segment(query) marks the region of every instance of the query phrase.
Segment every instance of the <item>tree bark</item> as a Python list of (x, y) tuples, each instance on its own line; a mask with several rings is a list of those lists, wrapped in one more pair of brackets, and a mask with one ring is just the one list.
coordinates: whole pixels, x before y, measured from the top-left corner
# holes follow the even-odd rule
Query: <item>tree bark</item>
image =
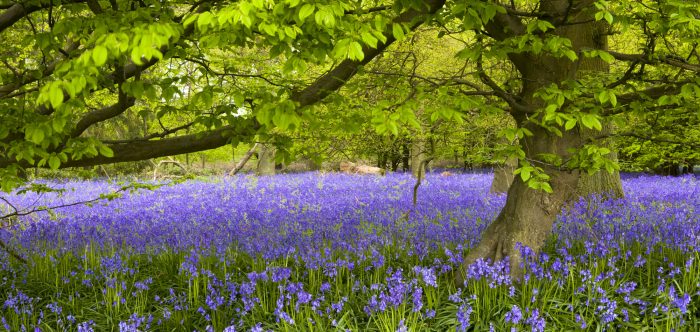
[[(618, 171), (610, 173), (605, 170), (601, 170), (591, 175), (583, 172), (576, 191), (578, 197), (588, 197), (592, 195), (600, 195), (606, 198), (620, 198), (624, 197), (620, 174)], [(606, 136), (610, 135), (614, 130), (613, 124), (605, 121), (602, 132), (595, 131), (585, 128), (582, 129), (582, 138), (584, 141), (590, 138), (601, 135)], [(610, 159), (617, 161), (617, 150), (610, 138), (598, 143), (611, 150)]]
[[(525, 157), (533, 166), (542, 167), (549, 176), (553, 194), (531, 189), (518, 175), (509, 188), (505, 206), (496, 219), (484, 232), (478, 245), (469, 251), (460, 270), (455, 275), (458, 288), (463, 285), (467, 267), (480, 258), (496, 260), (509, 256), (511, 276), (517, 280), (521, 279), (523, 258), (520, 245), (526, 246), (535, 252), (539, 251), (550, 234), (556, 217), (564, 206), (576, 193), (579, 183), (580, 175), (578, 171), (551, 167), (539, 158), (545, 154), (554, 154), (567, 161), (571, 150), (582, 147), (581, 133), (577, 127), (570, 130), (558, 129), (563, 133), (560, 137), (537, 124), (543, 115), (530, 111), (542, 107), (544, 102), (534, 95), (541, 88), (577, 78), (579, 71), (593, 64), (540, 54), (524, 53), (513, 53), (508, 56), (522, 76), (522, 88), (517, 101), (509, 100), (511, 112), (519, 126), (529, 129), (534, 134), (520, 139), (519, 144), (525, 153)], [(582, 0), (541, 0), (540, 11), (555, 19), (563, 16), (569, 22), (590, 22), (572, 25), (563, 23), (552, 32), (571, 40), (573, 50), (580, 54), (582, 48), (600, 48), (607, 38), (593, 18), (595, 8)], [(493, 38), (504, 40), (515, 34), (522, 34), (526, 29), (522, 21), (506, 14), (498, 14), (494, 21), (486, 25)], [(488, 78), (482, 72), (482, 79), (489, 84)], [(571, 8), (579, 8), (572, 12)]]
[(506, 159), (504, 164), (497, 165), (494, 169), (494, 177), (489, 193), (506, 193), (511, 185), (514, 178), (514, 172), (518, 165), (518, 159), (514, 157), (510, 157)]
[(419, 178), (425, 175), (425, 165), (424, 161), (426, 160), (428, 154), (426, 140), (423, 138), (414, 138), (411, 142), (411, 161), (410, 165), (412, 174), (414, 178)]
[[(484, 231), (480, 243), (468, 253), (464, 261), (464, 265), (457, 277), (457, 285), (462, 286), (464, 279), (463, 273), (468, 265), (480, 258), (490, 259), (494, 261), (509, 256), (512, 276), (516, 279), (520, 278), (522, 274), (521, 264), (523, 259), (518, 243), (537, 251), (541, 248), (545, 240), (549, 235), (556, 217), (566, 203), (575, 195), (580, 176), (578, 171), (563, 171), (553, 168), (545, 168), (546, 172), (551, 176), (550, 183), (554, 194), (530, 188), (519, 176), (515, 177), (509, 189), (505, 205), (494, 222)], [(525, 152), (528, 159), (535, 159), (539, 154), (546, 153), (566, 154), (568, 149), (575, 147), (580, 143), (579, 133), (576, 129), (564, 132), (563, 137), (559, 137), (538, 126), (530, 125), (526, 126), (535, 135), (521, 139), (520, 144)]]
[(402, 142), (402, 170), (404, 171), (408, 171), (410, 167), (410, 150), (409, 146), (410, 142), (406, 142), (404, 139)]
[(260, 144), (259, 147), (258, 157), (258, 161), (256, 173), (259, 176), (268, 176), (275, 175), (275, 158), (276, 150), (274, 146), (267, 144)]

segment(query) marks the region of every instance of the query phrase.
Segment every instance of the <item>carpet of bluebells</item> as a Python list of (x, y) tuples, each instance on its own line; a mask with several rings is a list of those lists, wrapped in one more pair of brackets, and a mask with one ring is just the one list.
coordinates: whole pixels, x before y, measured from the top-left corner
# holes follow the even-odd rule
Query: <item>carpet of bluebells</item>
[[(619, 200), (584, 199), (558, 217), (553, 235), (542, 252), (536, 256), (526, 248), (525, 278), (516, 282), (509, 279), (507, 262), (491, 263), (480, 261), (469, 268), (466, 284), (456, 288), (452, 277), (463, 256), (504, 204), (505, 196), (488, 194), (491, 174), (428, 175), (418, 191), (418, 205), (412, 206), (413, 179), (408, 174), (391, 174), (384, 177), (309, 173), (268, 177), (243, 176), (197, 180), (137, 192), (90, 206), (80, 205), (28, 216), (0, 230), (0, 238), (28, 258), (24, 265), (0, 251), (0, 331), (406, 331), (488, 331), (636, 330), (667, 331), (700, 330), (700, 261), (697, 250), (700, 243), (700, 177), (625, 176), (623, 183), (627, 197)], [(52, 205), (90, 199), (119, 186), (97, 181), (52, 183), (67, 190), (62, 194), (26, 194), (8, 197), (17, 206)]]

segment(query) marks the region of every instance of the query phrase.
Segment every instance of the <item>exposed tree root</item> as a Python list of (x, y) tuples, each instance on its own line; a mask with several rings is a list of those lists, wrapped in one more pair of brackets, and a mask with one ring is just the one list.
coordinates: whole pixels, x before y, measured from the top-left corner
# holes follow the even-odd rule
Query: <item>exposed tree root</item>
[(521, 246), (526, 246), (538, 253), (544, 243), (546, 233), (531, 228), (515, 227), (511, 224), (507, 224), (504, 219), (500, 217), (485, 230), (480, 243), (469, 251), (464, 260), (459, 270), (455, 274), (455, 282), (457, 287), (463, 287), (468, 267), (480, 259), (488, 260), (492, 263), (498, 262), (508, 257), (510, 270), (510, 276), (513, 281), (518, 281), (522, 279), (524, 272), (523, 264), (524, 260)]

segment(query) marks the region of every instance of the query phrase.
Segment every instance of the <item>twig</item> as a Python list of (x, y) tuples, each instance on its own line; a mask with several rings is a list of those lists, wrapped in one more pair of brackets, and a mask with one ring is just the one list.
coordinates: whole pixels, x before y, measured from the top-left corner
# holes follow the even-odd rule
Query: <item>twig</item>
[[(14, 211), (10, 213), (0, 216), (0, 221), (14, 217), (19, 217), (29, 215), (35, 213), (52, 210), (79, 205), (88, 204), (107, 199), (105, 195), (101, 195), (99, 197), (88, 200), (69, 203), (47, 207), (39, 207), (28, 210), (21, 211), (4, 197), (0, 197), (0, 199), (10, 206)], [(0, 248), (16, 259), (26, 265), (27, 260), (0, 239)], [(130, 186), (124, 186), (116, 190), (108, 195), (112, 195), (120, 193), (135, 187)]]

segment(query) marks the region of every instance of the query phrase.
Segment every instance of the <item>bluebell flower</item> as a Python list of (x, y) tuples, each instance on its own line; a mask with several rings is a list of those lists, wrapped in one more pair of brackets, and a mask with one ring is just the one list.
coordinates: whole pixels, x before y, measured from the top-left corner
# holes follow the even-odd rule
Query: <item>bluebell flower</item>
[(401, 319), (399, 323), (399, 325), (397, 329), (396, 328), (396, 332), (408, 332), (408, 328), (405, 326), (405, 322), (404, 319)]
[(529, 317), (525, 320), (526, 324), (530, 325), (533, 332), (543, 332), (545, 328), (546, 324), (546, 322), (544, 318), (540, 316), (539, 310), (537, 309), (533, 309)]
[(518, 324), (521, 320), (523, 317), (521, 309), (516, 305), (513, 305), (508, 313), (506, 313), (505, 317), (505, 321), (514, 324)]
[(466, 303), (464, 303), (459, 306), (457, 313), (457, 321), (458, 321), (460, 325), (459, 324), (458, 330), (462, 331), (463, 332), (470, 326), (470, 315), (472, 312), (472, 308)]
[(421, 287), (417, 286), (416, 286), (412, 294), (413, 308), (413, 312), (418, 312), (422, 309), (423, 305), (422, 297), (423, 291)]

